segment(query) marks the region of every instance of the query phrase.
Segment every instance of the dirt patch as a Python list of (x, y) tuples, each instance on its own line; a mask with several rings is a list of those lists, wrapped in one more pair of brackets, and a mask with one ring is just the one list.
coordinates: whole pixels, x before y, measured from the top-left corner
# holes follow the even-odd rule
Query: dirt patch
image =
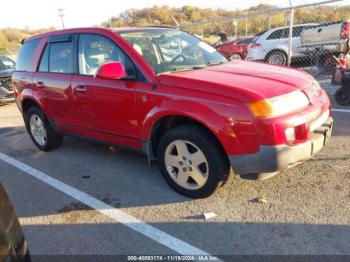
[[(78, 201), (75, 201), (57, 210), (57, 213), (65, 213), (73, 211), (81, 211), (92, 210), (94, 209)], [(121, 204), (119, 200), (110, 196), (111, 195), (107, 194), (99, 200), (115, 208), (120, 208), (121, 206)]]

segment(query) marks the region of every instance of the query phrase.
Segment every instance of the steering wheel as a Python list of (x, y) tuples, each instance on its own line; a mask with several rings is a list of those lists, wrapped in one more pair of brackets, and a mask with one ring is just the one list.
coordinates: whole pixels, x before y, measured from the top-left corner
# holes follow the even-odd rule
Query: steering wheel
[(175, 63), (177, 59), (178, 60), (179, 58), (183, 58), (183, 62), (184, 60), (185, 62), (186, 58), (184, 55), (180, 54), (178, 55), (176, 55), (171, 61), (171, 63)]

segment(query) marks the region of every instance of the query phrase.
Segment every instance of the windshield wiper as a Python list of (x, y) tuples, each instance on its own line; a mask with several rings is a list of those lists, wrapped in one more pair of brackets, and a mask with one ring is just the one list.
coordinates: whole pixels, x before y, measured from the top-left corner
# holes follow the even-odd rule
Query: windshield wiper
[(176, 72), (185, 71), (192, 70), (196, 70), (205, 68), (205, 65), (201, 66), (180, 67), (173, 68), (171, 71), (172, 73)]
[(215, 61), (210, 61), (206, 64), (209, 66), (212, 66), (217, 65), (224, 64), (224, 61), (217, 61), (213, 60)]
[(223, 61), (219, 61), (211, 60), (213, 61), (208, 61), (208, 63), (207, 64), (199, 65), (184, 67), (177, 67), (173, 68), (170, 72), (174, 73), (176, 72), (192, 70), (197, 70), (202, 69), (208, 66), (211, 66), (223, 64), (225, 63)]

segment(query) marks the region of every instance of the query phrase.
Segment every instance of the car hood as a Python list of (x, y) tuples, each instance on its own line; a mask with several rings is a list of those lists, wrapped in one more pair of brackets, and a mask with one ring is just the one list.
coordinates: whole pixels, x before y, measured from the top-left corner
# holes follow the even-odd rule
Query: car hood
[(269, 98), (289, 93), (302, 88), (314, 81), (313, 77), (305, 72), (285, 67), (275, 66), (261, 63), (242, 61), (237, 60), (222, 65), (212, 66), (197, 70), (184, 71), (170, 74), (163, 74), (158, 77), (161, 84), (210, 93), (214, 93), (222, 96), (234, 98), (245, 102), (256, 101), (265, 98)]
[(4, 70), (0, 71), (0, 78), (2, 78), (11, 77), (14, 71), (15, 70), (10, 69), (12, 70)]

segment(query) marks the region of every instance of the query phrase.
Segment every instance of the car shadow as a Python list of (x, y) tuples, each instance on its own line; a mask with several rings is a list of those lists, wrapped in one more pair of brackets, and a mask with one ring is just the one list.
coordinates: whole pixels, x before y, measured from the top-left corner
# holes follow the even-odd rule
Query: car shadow
[[(216, 256), (224, 261), (277, 261), (306, 261), (310, 262), (329, 261), (349, 261), (350, 225), (274, 223), (228, 222), (206, 222), (184, 221), (180, 222), (149, 223), (150, 225), (208, 253)], [(172, 249), (161, 247), (157, 243), (133, 232), (123, 225), (109, 222), (90, 223), (65, 221), (53, 222), (49, 225), (37, 223), (27, 223), (28, 218), (22, 216), (21, 220), (30, 250), (32, 255), (61, 255), (98, 255), (103, 256), (118, 255), (167, 255), (176, 254)], [(31, 217), (31, 221), (39, 221), (43, 218)], [(80, 241), (84, 239), (89, 241)]]

